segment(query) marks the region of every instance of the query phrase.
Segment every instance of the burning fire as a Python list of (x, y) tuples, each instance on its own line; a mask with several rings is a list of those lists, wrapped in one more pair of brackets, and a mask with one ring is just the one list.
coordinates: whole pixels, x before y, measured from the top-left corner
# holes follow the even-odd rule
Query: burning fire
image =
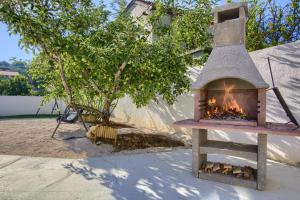
[(227, 85), (224, 81), (224, 91), (225, 93), (223, 97), (223, 101), (220, 107), (217, 105), (217, 101), (213, 96), (212, 98), (208, 100), (208, 104), (207, 109), (205, 114), (205, 118), (212, 119), (246, 119), (246, 115), (244, 113), (242, 108), (241, 108), (236, 100), (232, 94), (232, 90), (233, 90), (235, 86), (233, 85)]

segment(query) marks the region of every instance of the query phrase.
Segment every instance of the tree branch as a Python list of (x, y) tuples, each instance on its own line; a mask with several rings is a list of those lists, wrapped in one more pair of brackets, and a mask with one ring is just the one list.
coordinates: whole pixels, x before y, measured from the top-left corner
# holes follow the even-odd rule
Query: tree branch
[(69, 105), (72, 106), (70, 107), (77, 109), (83, 109), (83, 110), (91, 112), (96, 114), (100, 116), (101, 117), (103, 117), (105, 114), (99, 110), (94, 108), (90, 106), (83, 105), (74, 103), (73, 103)]
[(69, 104), (72, 104), (73, 100), (72, 90), (71, 89), (67, 83), (67, 82), (64, 69), (64, 63), (60, 56), (57, 56), (57, 60), (59, 64), (60, 75), (62, 82), (63, 85), (67, 94), (68, 94), (68, 98)]
[(112, 93), (113, 94), (118, 91), (119, 87), (120, 79), (121, 79), (121, 75), (125, 68), (128, 62), (127, 58), (120, 66), (116, 74), (115, 73), (114, 85)]
[(87, 70), (85, 70), (83, 74), (84, 77), (89, 80), (90, 83), (94, 90), (96, 90), (100, 95), (105, 94), (105, 92), (97, 86), (97, 84), (91, 79), (89, 74)]
[(64, 68), (64, 63), (59, 54), (54, 56), (49, 52), (48, 51), (47, 45), (41, 45), (41, 46), (43, 50), (49, 58), (56, 62), (58, 62), (59, 66), (60, 76), (64, 89), (68, 96), (68, 104), (72, 104), (73, 100), (72, 92), (71, 89), (68, 84), (66, 80), (66, 78)]

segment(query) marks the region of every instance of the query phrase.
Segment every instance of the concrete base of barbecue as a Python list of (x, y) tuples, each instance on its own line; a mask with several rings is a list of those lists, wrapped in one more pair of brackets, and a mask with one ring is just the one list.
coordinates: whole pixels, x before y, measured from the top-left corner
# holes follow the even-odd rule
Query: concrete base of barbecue
[[(208, 180), (218, 181), (219, 182), (255, 188), (259, 190), (263, 190), (266, 183), (266, 172), (267, 142), (267, 134), (290, 136), (300, 136), (300, 128), (294, 125), (290, 124), (273, 123), (267, 122), (265, 126), (254, 126), (219, 124), (203, 123), (190, 119), (175, 122), (174, 125), (178, 127), (188, 128), (192, 128), (193, 132), (192, 139), (192, 146), (193, 160), (192, 167), (193, 175), (196, 177)], [(221, 175), (198, 173), (203, 162), (207, 162), (207, 154), (221, 154), (244, 158), (248, 160), (253, 160), (257, 162), (257, 170), (255, 180), (250, 183), (244, 180), (235, 180), (238, 179), (234, 177), (220, 176)], [(242, 134), (244, 132), (257, 133), (257, 145), (220, 141), (208, 140), (207, 137), (208, 132), (207, 129), (227, 131), (233, 130), (238, 131)]]
[[(193, 175), (198, 178), (236, 185), (262, 190), (264, 189), (266, 180), (266, 166), (267, 144), (267, 135), (258, 133), (257, 140), (257, 145), (251, 145), (238, 143), (218, 141), (208, 140), (207, 137), (207, 129), (193, 129), (193, 142), (192, 146), (193, 156), (193, 161), (192, 165)], [(253, 160), (257, 161), (257, 168), (256, 177), (252, 180), (247, 180), (227, 175), (216, 174), (212, 173), (213, 174), (206, 173), (201, 171), (200, 168), (203, 163), (207, 162), (207, 154), (222, 154), (235, 156)]]

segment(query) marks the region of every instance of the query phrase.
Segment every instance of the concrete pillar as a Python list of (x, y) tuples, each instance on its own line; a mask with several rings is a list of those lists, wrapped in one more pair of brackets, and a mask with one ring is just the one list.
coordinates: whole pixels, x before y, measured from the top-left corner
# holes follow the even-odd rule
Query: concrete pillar
[(201, 117), (200, 115), (199, 108), (199, 102), (201, 97), (200, 90), (196, 90), (195, 92), (194, 90), (194, 121), (199, 121)]
[(246, 18), (245, 8), (243, 7), (239, 7), (239, 18)]
[(200, 145), (206, 142), (207, 140), (207, 130), (205, 129), (193, 129), (192, 138), (192, 172), (195, 177), (198, 177), (199, 170), (202, 164), (202, 163), (207, 161), (207, 154), (201, 154), (200, 149)]
[(259, 126), (265, 126), (266, 124), (266, 89), (258, 89), (258, 112), (257, 121)]
[(194, 93), (194, 121), (198, 122), (200, 119), (204, 117), (205, 112), (206, 108), (207, 96), (207, 90), (195, 90)]
[(264, 190), (265, 185), (266, 181), (266, 172), (267, 165), (266, 167), (267, 149), (267, 134), (258, 133), (257, 139), (258, 141), (258, 150), (257, 169), (257, 189), (260, 190)]
[(219, 23), (218, 14), (218, 12), (215, 12), (214, 15), (214, 24), (215, 24)]

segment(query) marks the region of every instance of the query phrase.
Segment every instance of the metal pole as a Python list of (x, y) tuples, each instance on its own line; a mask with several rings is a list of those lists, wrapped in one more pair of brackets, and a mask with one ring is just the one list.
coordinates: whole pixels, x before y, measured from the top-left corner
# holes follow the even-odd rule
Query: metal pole
[(36, 118), (40, 110), (40, 107), (39, 107), (35, 115)]
[(268, 56), (267, 60), (268, 58), (268, 63), (271, 76), (273, 87), (275, 87), (275, 85), (273, 75), (271, 66), (270, 62), (270, 58)]
[(81, 120), (83, 124), (86, 131), (88, 131), (88, 128), (87, 128), (85, 123), (80, 113), (81, 112), (78, 112), (80, 120)]
[(56, 132), (62, 121), (62, 119), (61, 117), (54, 131), (51, 136), (51, 138), (53, 138)]
[(53, 114), (54, 110), (56, 110), (56, 108), (59, 112), (60, 115), (59, 107), (56, 99), (54, 99), (54, 103), (55, 102), (52, 108), (51, 115)]
[(68, 105), (65, 109), (64, 113), (60, 116), (59, 114), (59, 121), (54, 131), (51, 136), (53, 138), (57, 130), (61, 123), (63, 118), (66, 114), (68, 111), (69, 113), (69, 107)]

